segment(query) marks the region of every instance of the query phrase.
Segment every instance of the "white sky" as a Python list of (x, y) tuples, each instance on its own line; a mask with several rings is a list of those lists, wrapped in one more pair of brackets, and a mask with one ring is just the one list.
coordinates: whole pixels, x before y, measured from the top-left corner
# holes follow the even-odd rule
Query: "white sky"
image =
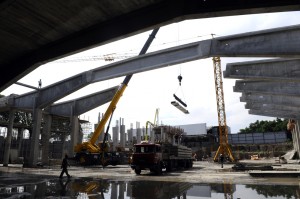
[[(126, 128), (130, 128), (130, 123), (134, 123), (134, 129), (137, 121), (141, 123), (141, 127), (145, 125), (148, 120), (153, 122), (156, 108), (160, 108), (159, 119), (163, 124), (172, 125), (179, 125), (199, 123), (206, 123), (207, 126), (217, 126), (218, 122), (212, 59), (209, 58), (137, 74), (133, 76), (128, 86), (118, 104), (112, 120), (112, 126), (115, 126), (115, 119), (124, 118)], [(167, 48), (173, 46), (184, 44), (211, 38), (210, 34), (215, 34), (217, 37), (273, 28), (299, 24), (300, 12), (284, 12), (280, 13), (262, 14), (189, 20), (161, 27), (148, 51), (149, 52)], [(38, 80), (42, 79), (43, 87), (77, 74), (100, 66), (109, 64), (111, 62), (99, 61), (93, 62), (85, 62), (51, 63), (43, 65), (19, 81), (19, 82), (38, 87)], [(246, 127), (251, 123), (257, 120), (272, 120), (275, 118), (250, 115), (239, 100), (241, 94), (232, 92), (235, 80), (223, 78), (223, 82), (227, 125), (231, 127), (231, 133), (237, 133), (242, 128)], [(84, 52), (73, 56), (80, 57), (95, 55), (103, 55), (113, 53), (121, 56), (127, 53), (134, 53), (138, 54), (148, 37), (151, 31), (141, 34)], [(124, 77), (92, 84), (66, 97), (60, 101), (70, 100), (79, 97), (118, 85), (123, 81)], [(85, 118), (94, 123), (98, 121), (98, 112), (105, 113), (108, 103), (104, 105), (86, 113), (80, 116), (81, 119)], [(190, 114), (184, 114), (169, 103), (174, 100), (173, 95), (174, 93), (186, 102)], [(16, 94), (22, 94), (32, 90), (15, 84), (2, 92), (3, 95)], [(221, 58), (222, 70), (224, 71), (227, 63), (239, 62), (243, 61), (254, 60), (247, 58)], [(181, 89), (179, 86), (177, 77), (180, 73), (183, 77)]]

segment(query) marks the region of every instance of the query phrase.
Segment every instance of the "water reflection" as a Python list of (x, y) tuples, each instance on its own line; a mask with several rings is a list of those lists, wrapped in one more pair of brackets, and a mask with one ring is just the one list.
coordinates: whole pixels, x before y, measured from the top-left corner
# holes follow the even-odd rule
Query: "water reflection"
[(57, 179), (26, 179), (22, 178), (22, 181), (14, 180), (0, 179), (0, 198), (50, 198), (54, 197), (71, 198), (85, 198), (118, 199), (153, 199), (157, 198), (162, 199), (187, 199), (214, 198), (218, 199), (245, 198), (299, 198), (300, 190), (298, 186), (270, 185), (237, 185), (226, 182), (222, 184), (198, 184), (182, 182), (170, 182), (148, 181), (120, 181), (86, 178), (82, 179), (65, 179), (61, 180)]

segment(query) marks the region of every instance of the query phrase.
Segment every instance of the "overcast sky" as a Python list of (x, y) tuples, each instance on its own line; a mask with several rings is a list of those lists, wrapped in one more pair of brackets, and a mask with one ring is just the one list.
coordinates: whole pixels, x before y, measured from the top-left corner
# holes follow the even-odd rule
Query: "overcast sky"
[[(141, 127), (145, 125), (147, 120), (153, 122), (156, 108), (160, 108), (159, 115), (159, 119), (163, 124), (170, 125), (179, 125), (201, 123), (206, 123), (207, 126), (217, 126), (218, 122), (212, 58), (204, 59), (133, 75), (129, 84), (118, 104), (112, 122), (112, 126), (115, 126), (115, 121), (120, 118), (124, 118), (126, 128), (130, 128), (130, 123), (134, 123), (134, 129), (137, 121), (141, 123)], [(211, 34), (215, 34), (215, 37), (230, 35), (254, 31), (299, 24), (300, 12), (285, 12), (281, 13), (262, 14), (190, 20), (165, 26), (160, 28), (148, 52), (211, 38)], [(19, 82), (38, 87), (38, 80), (42, 78), (42, 87), (46, 86), (74, 75), (85, 71), (111, 63), (103, 61), (87, 62), (50, 63), (43, 65), (19, 81)], [(227, 125), (231, 127), (231, 133), (237, 133), (242, 128), (246, 127), (251, 123), (257, 120), (273, 120), (275, 118), (250, 115), (239, 100), (241, 94), (232, 92), (236, 80), (228, 79), (223, 79), (225, 105)], [(76, 57), (81, 57), (93, 55), (103, 55), (114, 53), (118, 56), (122, 56), (128, 53), (133, 53), (138, 54), (151, 32), (151, 31), (87, 51), (73, 56)], [(66, 97), (60, 101), (69, 100), (118, 85), (123, 81), (124, 77), (92, 84)], [(85, 118), (93, 123), (97, 122), (99, 112), (104, 113), (108, 105), (106, 104), (80, 116), (81, 119)], [(174, 93), (186, 102), (188, 110), (191, 114), (184, 114), (169, 103), (174, 100), (173, 95)], [(16, 85), (13, 85), (1, 93), (7, 95), (14, 93), (21, 94), (31, 91), (30, 89)], [(252, 60), (256, 58), (221, 58), (222, 70), (224, 71), (227, 63), (231, 63)], [(181, 88), (179, 85), (177, 77), (180, 73), (183, 78)]]

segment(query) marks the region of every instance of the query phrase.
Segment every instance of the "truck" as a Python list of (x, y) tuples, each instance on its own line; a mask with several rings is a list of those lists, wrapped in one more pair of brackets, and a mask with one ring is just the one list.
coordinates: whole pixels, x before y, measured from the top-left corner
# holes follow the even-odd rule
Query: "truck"
[(193, 167), (192, 149), (182, 145), (180, 143), (181, 138), (184, 132), (183, 129), (178, 128), (164, 125), (162, 125), (153, 128), (149, 141), (143, 141), (134, 145), (133, 153), (131, 157), (130, 165), (137, 175), (140, 175), (142, 170), (148, 170), (157, 174), (161, 174), (164, 169), (168, 172), (179, 168), (188, 169)]

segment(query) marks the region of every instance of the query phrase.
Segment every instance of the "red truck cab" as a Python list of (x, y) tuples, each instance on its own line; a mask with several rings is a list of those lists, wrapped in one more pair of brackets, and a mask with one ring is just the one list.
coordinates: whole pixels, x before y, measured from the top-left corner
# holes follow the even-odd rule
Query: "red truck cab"
[(165, 167), (164, 163), (162, 159), (162, 151), (161, 146), (160, 144), (156, 144), (148, 143), (144, 142), (146, 143), (136, 144), (134, 146), (134, 151), (131, 158), (131, 167), (135, 172), (138, 176), (141, 172), (141, 170), (145, 170), (148, 169), (152, 172), (158, 173), (160, 174)]

